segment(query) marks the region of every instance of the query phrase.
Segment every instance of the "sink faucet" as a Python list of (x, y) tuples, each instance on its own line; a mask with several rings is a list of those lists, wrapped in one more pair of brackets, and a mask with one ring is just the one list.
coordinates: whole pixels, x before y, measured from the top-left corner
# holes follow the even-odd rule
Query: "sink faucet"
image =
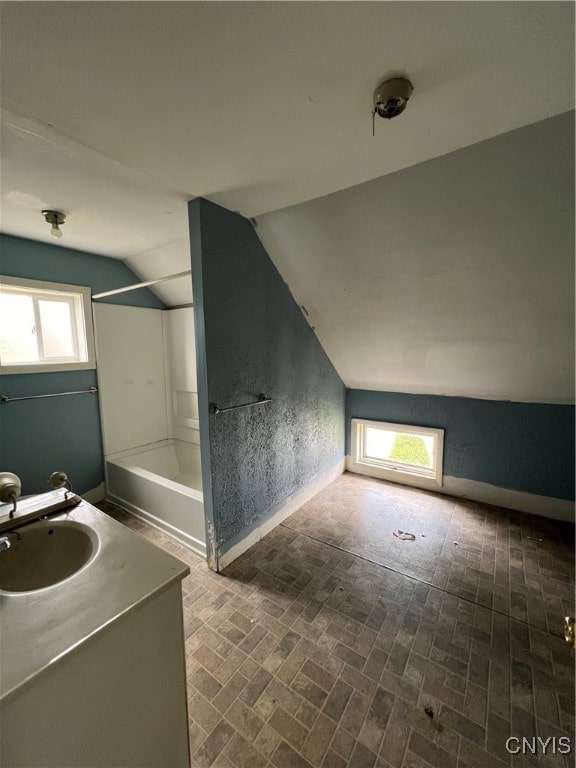
[(11, 519), (16, 511), (17, 500), (21, 492), (21, 481), (19, 477), (12, 472), (2, 471), (0, 474), (0, 502), (12, 502), (13, 506), (9, 515)]
[(4, 537), (0, 537), (0, 552), (9, 549), (11, 545), (10, 539), (6, 536), (2, 536)]
[(48, 483), (52, 488), (57, 489), (64, 487), (67, 489), (63, 498), (67, 499), (69, 493), (72, 493), (72, 489), (71, 484), (66, 473), (62, 471), (57, 471), (52, 473), (49, 479)]

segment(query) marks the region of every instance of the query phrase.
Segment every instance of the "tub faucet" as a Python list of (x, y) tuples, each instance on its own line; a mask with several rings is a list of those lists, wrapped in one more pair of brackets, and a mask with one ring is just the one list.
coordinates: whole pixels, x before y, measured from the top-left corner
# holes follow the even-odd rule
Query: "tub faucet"
[(11, 543), (8, 537), (6, 536), (2, 536), (4, 537), (0, 537), (0, 552), (9, 549), (11, 545)]

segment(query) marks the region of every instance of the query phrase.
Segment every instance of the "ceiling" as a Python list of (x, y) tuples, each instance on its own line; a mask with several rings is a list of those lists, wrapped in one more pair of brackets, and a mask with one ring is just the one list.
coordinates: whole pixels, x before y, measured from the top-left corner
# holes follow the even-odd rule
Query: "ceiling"
[(332, 195), (259, 217), (257, 230), (264, 245), (307, 316), (343, 381), (352, 388), (535, 402), (574, 403), (574, 112), (569, 112)]
[[(570, 109), (573, 101), (573, 67), (565, 65), (573, 54), (573, 7), (571, 3), (523, 2), (372, 2), (142, 2), (18, 2), (2, 4), (3, 108), (39, 123), (148, 177), (152, 188), (166, 188), (184, 199), (201, 195), (243, 215), (254, 216), (351, 186)], [(393, 73), (407, 73), (415, 87), (407, 113), (393, 121), (378, 120), (375, 138), (371, 129), (372, 93), (382, 78)], [(77, 198), (59, 201), (72, 209)]]
[[(56, 244), (41, 213), (42, 209), (57, 209), (67, 214), (67, 220), (61, 228), (63, 235), (59, 245), (123, 259), (142, 279), (151, 279), (187, 270), (190, 266), (186, 197), (143, 173), (63, 136), (53, 129), (3, 110), (1, 121), (2, 173), (0, 182), (2, 232)], [(169, 306), (188, 303), (192, 301), (191, 280), (183, 278), (155, 286), (155, 291)]]
[[(143, 2), (7, 2), (2, 5), (0, 61), (3, 79), (1, 231), (54, 244), (39, 210), (56, 207), (68, 214), (61, 245), (123, 259), (144, 280), (189, 268), (189, 253), (186, 202), (198, 195), (257, 219), (272, 211), (288, 208), (287, 217), (303, 203), (384, 176), (574, 108), (574, 5), (562, 2)], [(371, 123), (372, 91), (384, 77), (398, 74), (409, 76), (415, 89), (406, 113), (392, 122), (378, 119), (374, 138)], [(170, 306), (191, 301), (190, 281), (183, 279), (154, 288)], [(303, 254), (292, 256), (293, 291), (304, 282)], [(359, 239), (356, 266), (370, 280), (371, 263)], [(270, 248), (272, 259), (286, 264), (289, 243)], [(319, 270), (323, 257), (307, 247), (305, 258)], [(321, 313), (322, 302), (311, 297), (309, 303)]]

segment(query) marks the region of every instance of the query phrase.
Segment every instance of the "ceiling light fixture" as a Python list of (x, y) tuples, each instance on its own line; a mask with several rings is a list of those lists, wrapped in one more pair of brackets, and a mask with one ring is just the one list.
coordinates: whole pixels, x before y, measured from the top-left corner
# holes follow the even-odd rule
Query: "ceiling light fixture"
[(42, 213), (44, 216), (47, 223), (51, 224), (51, 235), (58, 238), (62, 238), (62, 232), (59, 227), (64, 224), (66, 219), (66, 214), (55, 210), (43, 210)]
[(374, 136), (374, 120), (376, 114), (387, 119), (391, 119), (401, 114), (405, 109), (413, 90), (413, 86), (407, 78), (401, 77), (387, 79), (379, 85), (374, 93), (372, 118)]

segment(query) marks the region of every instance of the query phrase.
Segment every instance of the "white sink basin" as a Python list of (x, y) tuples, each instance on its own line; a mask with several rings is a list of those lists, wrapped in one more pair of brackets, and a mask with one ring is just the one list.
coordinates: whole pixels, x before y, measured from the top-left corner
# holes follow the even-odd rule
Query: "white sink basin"
[(71, 520), (44, 520), (26, 525), (8, 534), (11, 544), (10, 548), (0, 552), (0, 590), (10, 592), (26, 592), (44, 589), (65, 580), (80, 570), (92, 560), (98, 550), (98, 538), (95, 532), (87, 526)]

